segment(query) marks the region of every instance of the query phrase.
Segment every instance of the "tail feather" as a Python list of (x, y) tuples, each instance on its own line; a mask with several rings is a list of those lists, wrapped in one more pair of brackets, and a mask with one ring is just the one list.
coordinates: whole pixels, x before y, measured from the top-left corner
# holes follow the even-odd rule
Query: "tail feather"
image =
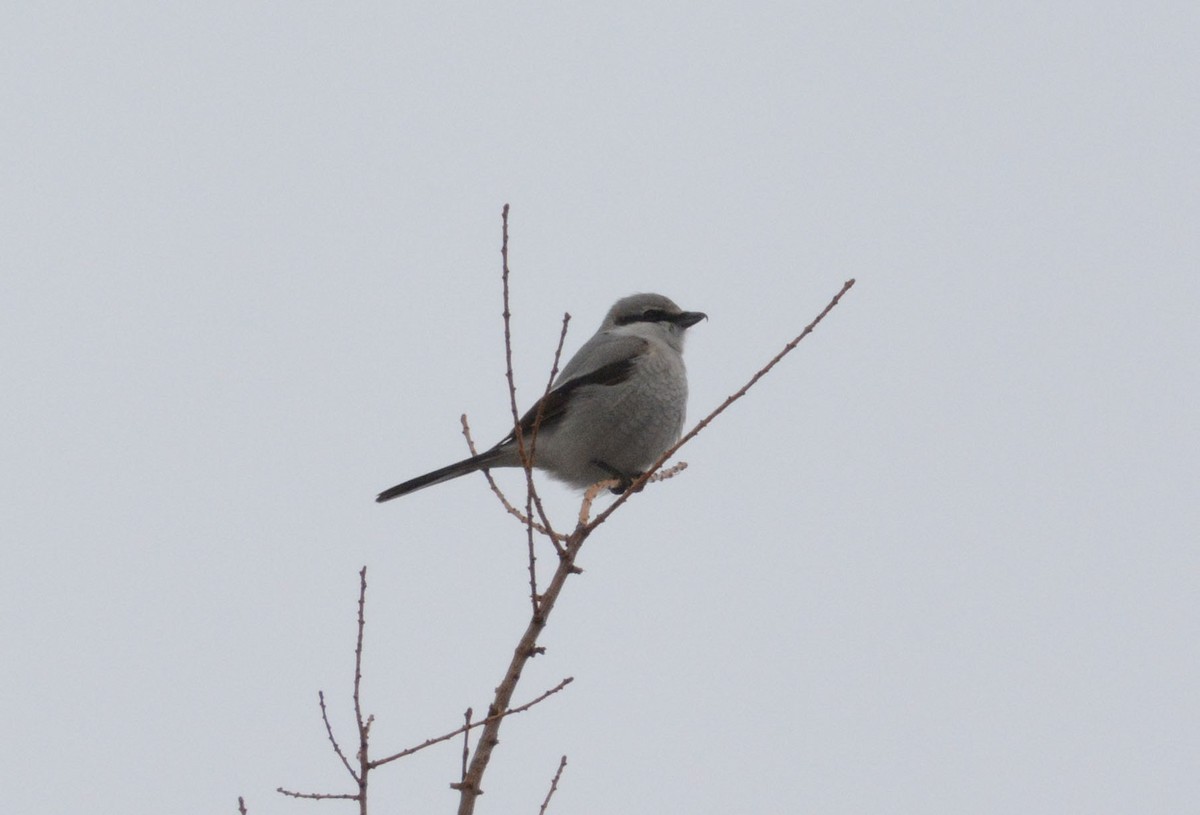
[(504, 452), (497, 447), (483, 453), (414, 478), (383, 491), (376, 497), (376, 502), (382, 503), (424, 488), (460, 477), (469, 473), (495, 466), (505, 466), (501, 461)]

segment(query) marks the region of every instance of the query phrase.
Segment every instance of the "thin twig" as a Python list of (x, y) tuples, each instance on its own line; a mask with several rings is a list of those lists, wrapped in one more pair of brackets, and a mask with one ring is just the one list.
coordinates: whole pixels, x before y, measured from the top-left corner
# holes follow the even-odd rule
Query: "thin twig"
[(339, 745), (334, 734), (329, 720), (323, 691), (319, 691), (319, 704), (323, 721), (331, 744), (336, 754), (356, 783), (360, 781), (358, 774), (352, 767)]
[[(533, 481), (532, 470), (534, 459), (534, 446), (542, 415), (544, 399), (539, 402), (528, 445), (525, 440), (518, 410), (512, 350), (510, 296), (509, 238), (508, 221), (510, 206), (506, 203), (502, 210), (502, 287), (506, 377), (509, 394), (510, 408), (514, 425), (514, 437), (526, 478), (527, 491), (526, 495), (527, 541), (530, 581), (530, 599), (534, 616), (538, 613), (538, 596), (536, 576), (536, 558), (534, 550), (532, 515), (535, 504), (550, 538), (554, 541), (551, 524), (545, 512)], [(554, 364), (556, 369), (566, 328), (566, 320), (564, 326)], [(545, 387), (548, 394), (553, 380)]]
[[(559, 365), (571, 316), (569, 313), (564, 313), (561, 330), (556, 347), (550, 372), (542, 395), (537, 404), (537, 410), (531, 432), (529, 457), (531, 462), (535, 460), (537, 438), (543, 418), (545, 405), (559, 371)], [(527, 469), (527, 484), (528, 494), (536, 505), (539, 516), (548, 532), (547, 536), (551, 541), (557, 553), (561, 556), (562, 550), (547, 514), (544, 509), (541, 499), (534, 486), (531, 471)], [(527, 502), (527, 515), (532, 515)]]
[(559, 765), (554, 776), (549, 790), (539, 810), (539, 815), (545, 815), (552, 796), (556, 792), (559, 781), (564, 770), (567, 764), (567, 755), (562, 755)]
[(319, 800), (358, 800), (359, 796), (355, 794), (306, 793), (294, 791), (281, 787), (277, 787), (276, 791), (286, 796), (300, 799)]
[(530, 489), (526, 492), (526, 518), (527, 556), (530, 592), (529, 596), (531, 604), (532, 613), (536, 616), (539, 612), (539, 599), (537, 587), (536, 562), (534, 539), (534, 524), (532, 518), (532, 499), (533, 493)]
[(500, 721), (509, 716), (526, 711), (562, 690), (568, 685), (574, 681), (574, 677), (567, 677), (555, 686), (546, 691), (536, 698), (520, 706), (508, 709), (500, 713), (489, 712), (488, 717), (460, 727), (455, 730), (437, 737), (428, 739), (420, 744), (381, 759), (375, 760), (370, 763), (372, 769), (376, 768), (396, 760), (413, 754), (434, 745), (456, 737), (468, 731)]
[(506, 375), (510, 406), (514, 428), (514, 437), (517, 443), (519, 455), (527, 480), (527, 506), (526, 510), (530, 582), (530, 597), (533, 615), (538, 615), (538, 599), (533, 541), (532, 500), (533, 491), (532, 478), (532, 452), (527, 456), (521, 426), (516, 394), (515, 379), (512, 357), (510, 298), (509, 279), (510, 272), (509, 261), (509, 240), (508, 219), (510, 207), (506, 202), (502, 209), (502, 290)]
[(468, 707), (464, 715), (464, 722), (463, 733), (464, 739), (463, 744), (461, 768), (460, 780), (464, 779), (467, 771), (467, 763), (469, 756), (469, 733), (473, 709)]
[(355, 657), (355, 670), (353, 690), (353, 703), (359, 736), (359, 748), (357, 757), (360, 769), (357, 778), (359, 789), (358, 799), (361, 815), (367, 815), (367, 794), (368, 776), (371, 769), (368, 748), (370, 728), (374, 717), (368, 716), (364, 721), (360, 699), (362, 679), (362, 662), (365, 625), (365, 598), (367, 587), (366, 576), (368, 568), (364, 565), (360, 571), (360, 593), (358, 603), (357, 630)]
[(514, 371), (512, 359), (512, 346), (509, 278), (510, 274), (509, 261), (509, 240), (508, 219), (510, 207), (506, 202), (502, 209), (502, 288), (504, 336), (506, 372), (511, 414), (514, 426), (514, 437), (517, 444), (520, 459), (528, 477), (532, 467), (532, 462), (524, 441), (517, 402)]
[(370, 728), (374, 721), (373, 716), (363, 717), (361, 703), (362, 664), (365, 623), (366, 566), (360, 570), (360, 590), (358, 606), (353, 693), (353, 704), (359, 736), (359, 747), (357, 755), (359, 770), (355, 770), (342, 750), (334, 734), (329, 717), (323, 691), (318, 693), (320, 711), (329, 740), (337, 756), (358, 787), (358, 792), (354, 794), (304, 793), (278, 787), (277, 791), (289, 797), (319, 800), (354, 800), (358, 802), (360, 815), (367, 815), (367, 783), (372, 764), (369, 759), (368, 749)]
[[(481, 470), (485, 477), (490, 487), (507, 512), (519, 520), (522, 525), (526, 525), (529, 517), (511, 504), (488, 470)], [(542, 534), (551, 537), (558, 545), (566, 541), (567, 535), (548, 529), (535, 521), (533, 525), (535, 530)], [(467, 441), (469, 449), (472, 455), (476, 455), (476, 447), (470, 432), (467, 416), (463, 414), (460, 418), (464, 436)]]
[[(520, 513), (512, 507), (492, 476), (490, 470), (485, 468), (481, 471), (493, 492), (510, 512), (522, 518), (522, 524), (524, 520)], [(478, 455), (478, 451), (471, 435), (467, 416), (465, 413), (460, 415), (460, 424), (470, 452), (472, 456)]]
[(238, 800), (238, 810), (240, 815), (248, 815), (248, 813), (243, 797), (239, 795)]
[(509, 206), (506, 202), (502, 209), (502, 283), (504, 338), (505, 342), (506, 373), (510, 397), (510, 406), (514, 426), (519, 427), (519, 415), (515, 395), (515, 386), (512, 359), (511, 332), (511, 315), (509, 303), (509, 293), (508, 280), (509, 274), (508, 251), (508, 222)]
[(360, 694), (362, 679), (362, 657), (365, 622), (364, 610), (366, 587), (366, 565), (360, 571), (360, 593), (358, 601), (357, 632), (355, 654), (353, 692), (353, 704), (357, 726), (360, 738), (360, 745), (366, 729), (360, 699)]
[(550, 372), (542, 396), (538, 401), (530, 436), (529, 458), (525, 470), (527, 488), (525, 509), (530, 596), (532, 610), (535, 617), (539, 612), (539, 598), (537, 590), (533, 512), (535, 506), (546, 530), (543, 534), (549, 539), (560, 559), (563, 551), (534, 484), (532, 474), (532, 463), (535, 459), (537, 438), (544, 415), (545, 406), (559, 370), (559, 364), (570, 318), (569, 313), (565, 313)]

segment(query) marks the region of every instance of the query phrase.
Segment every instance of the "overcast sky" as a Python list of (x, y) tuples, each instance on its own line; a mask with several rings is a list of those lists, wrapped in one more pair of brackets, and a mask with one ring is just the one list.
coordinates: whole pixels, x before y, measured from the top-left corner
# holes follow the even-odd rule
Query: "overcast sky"
[[(795, 335), (851, 276), (859, 283), (800, 349), (683, 452), (688, 471), (635, 497), (588, 544), (515, 698), (523, 702), (571, 675), (570, 688), (505, 725), (477, 812), (536, 813), (561, 754), (570, 758), (551, 813), (932, 813), (1194, 812), (1200, 796), (1200, 228), (1200, 7), (1193, 3), (430, 4), (10, 3), (0, 15), (0, 536), (0, 810), (13, 813), (232, 813), (241, 794), (254, 815), (351, 809), (282, 799), (275, 786), (344, 793), (350, 782), (329, 748), (315, 702), (321, 688), (348, 744), (357, 569), (369, 566), (365, 701), (380, 756), (454, 728), (468, 706), (484, 710), (527, 618), (524, 534), (474, 476), (378, 506), (377, 491), (463, 456), (461, 412), (485, 445), (507, 432), (499, 275), (500, 207), (511, 203), (514, 345), (522, 404), (542, 389), (563, 312), (571, 312), (570, 354), (620, 295), (655, 290), (711, 317), (689, 332), (690, 417), (704, 415)], [(460, 746), (456, 742), (378, 771), (372, 808), (392, 812), (453, 812)], [(567, 525), (578, 496), (544, 481), (550, 513)]]

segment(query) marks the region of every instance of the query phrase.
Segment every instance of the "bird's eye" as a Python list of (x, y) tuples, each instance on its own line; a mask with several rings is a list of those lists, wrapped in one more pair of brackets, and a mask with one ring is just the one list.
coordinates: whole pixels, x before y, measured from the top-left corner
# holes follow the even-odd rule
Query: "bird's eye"
[(644, 311), (642, 317), (643, 320), (649, 322), (657, 322), (667, 319), (667, 313), (660, 309), (651, 308)]

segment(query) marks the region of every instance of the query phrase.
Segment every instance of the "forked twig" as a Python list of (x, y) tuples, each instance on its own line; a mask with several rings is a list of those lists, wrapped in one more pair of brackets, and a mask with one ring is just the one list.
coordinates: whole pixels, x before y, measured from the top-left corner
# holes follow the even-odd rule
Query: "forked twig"
[[(507, 512), (519, 520), (522, 525), (527, 525), (530, 518), (510, 503), (506, 496), (495, 481), (489, 470), (482, 470), (489, 486)], [(469, 423), (465, 414), (459, 416), (463, 434), (467, 441), (469, 449), (472, 455), (477, 455), (477, 449), (470, 432)], [(567, 535), (548, 529), (534, 521), (533, 528), (541, 534), (550, 536), (558, 545), (566, 541)]]
[[(380, 759), (371, 759), (368, 752), (370, 731), (373, 720), (372, 716), (363, 717), (361, 703), (362, 663), (365, 621), (366, 566), (360, 572), (360, 592), (358, 612), (358, 632), (355, 661), (355, 680), (353, 699), (360, 737), (360, 747), (357, 757), (360, 768), (356, 771), (338, 743), (329, 720), (323, 692), (319, 692), (319, 701), (322, 717), (330, 743), (339, 759), (358, 787), (357, 793), (332, 793), (302, 792), (277, 786), (278, 793), (289, 797), (313, 800), (353, 800), (358, 802), (360, 815), (367, 815), (367, 781), (370, 772), (379, 767), (460, 735), (466, 736), (471, 730), (492, 725), (511, 715), (527, 711), (563, 689), (573, 681), (573, 677), (568, 677), (530, 701), (515, 707), (491, 708), (486, 718), (472, 722), (472, 711), (469, 707), (464, 715), (464, 725), (452, 731), (396, 753)], [(464, 743), (462, 774), (465, 782), (467, 772), (468, 744)], [(239, 797), (239, 806), (244, 809), (244, 804)]]
[[(371, 761), (369, 766), (373, 769), (421, 751), (436, 744), (452, 739), (469, 731), (501, 720), (509, 716), (527, 711), (563, 689), (574, 681), (574, 677), (567, 677), (559, 683), (532, 700), (516, 707), (508, 709), (498, 713), (491, 713), (484, 719), (468, 723), (448, 733), (428, 739), (420, 744), (381, 759)], [(450, 786), (457, 788), (457, 783)]]
[(366, 577), (367, 570), (365, 566), (359, 571), (360, 587), (358, 603), (354, 677), (352, 697), (359, 740), (359, 748), (356, 756), (359, 766), (356, 772), (337, 741), (330, 722), (323, 690), (318, 693), (320, 711), (327, 735), (335, 753), (358, 787), (357, 793), (313, 793), (293, 791), (282, 787), (277, 787), (278, 792), (289, 797), (316, 800), (353, 800), (358, 802), (360, 815), (366, 815), (368, 778), (372, 765), (369, 759), (369, 737), (373, 716), (363, 716), (361, 701), (363, 644), (365, 629), (365, 599), (367, 586)]

